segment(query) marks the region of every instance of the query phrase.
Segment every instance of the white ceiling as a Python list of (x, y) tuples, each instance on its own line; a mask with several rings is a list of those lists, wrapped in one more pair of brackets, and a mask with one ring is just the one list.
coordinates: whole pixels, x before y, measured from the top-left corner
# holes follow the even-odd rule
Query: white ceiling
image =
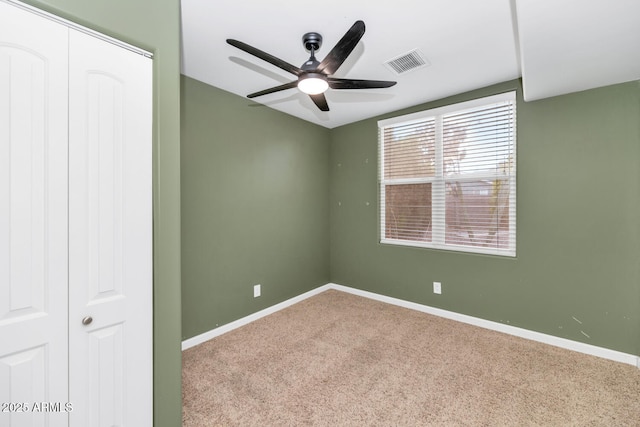
[[(640, 79), (640, 0), (395, 0), (391, 2), (377, 2), (361, 0), (325, 0), (311, 4), (290, 0), (182, 0), (182, 74), (241, 96), (295, 80), (295, 76), (226, 43), (227, 37), (239, 40), (297, 66), (302, 65), (309, 57), (302, 44), (302, 35), (313, 30), (323, 36), (323, 45), (316, 55), (320, 62), (356, 20), (364, 20), (366, 31), (360, 42), (334, 76), (357, 79), (393, 80), (399, 83), (391, 88), (367, 90), (328, 90), (326, 96), (331, 111), (322, 113), (308, 97), (294, 88), (248, 100), (248, 104), (256, 102), (314, 123), (330, 128), (523, 76), (525, 99), (532, 100), (611, 84)], [(382, 63), (417, 48), (429, 62), (428, 66), (398, 76)]]

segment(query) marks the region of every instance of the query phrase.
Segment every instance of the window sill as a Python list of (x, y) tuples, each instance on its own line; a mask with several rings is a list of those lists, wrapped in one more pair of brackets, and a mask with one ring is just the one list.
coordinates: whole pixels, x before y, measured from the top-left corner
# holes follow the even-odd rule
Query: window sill
[(460, 252), (484, 255), (489, 255), (513, 258), (516, 258), (516, 250), (502, 249), (498, 250), (493, 248), (488, 248), (473, 246), (435, 244), (431, 242), (423, 242), (395, 239), (381, 239), (379, 244), (420, 248), (439, 250), (451, 252)]

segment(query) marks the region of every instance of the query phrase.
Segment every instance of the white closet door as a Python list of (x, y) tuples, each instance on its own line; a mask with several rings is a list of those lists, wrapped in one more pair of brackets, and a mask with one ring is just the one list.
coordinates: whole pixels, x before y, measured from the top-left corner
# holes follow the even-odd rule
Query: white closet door
[(69, 155), (69, 293), (70, 364), (72, 372), (70, 380), (70, 398), (75, 410), (70, 414), (72, 426), (120, 426), (143, 427), (152, 425), (152, 136), (152, 60), (143, 56), (74, 30), (70, 30)]
[(68, 401), (67, 324), (67, 60), (67, 28), (4, 3), (0, 3), (0, 404), (14, 404), (1, 408), (10, 412), (0, 411), (0, 426), (67, 426), (67, 413), (41, 409), (40, 402), (65, 405)]

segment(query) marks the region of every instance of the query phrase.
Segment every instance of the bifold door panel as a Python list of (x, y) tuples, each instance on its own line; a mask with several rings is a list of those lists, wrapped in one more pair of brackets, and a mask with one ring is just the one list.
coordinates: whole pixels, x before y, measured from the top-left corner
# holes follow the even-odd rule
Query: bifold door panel
[(23, 7), (0, 0), (0, 405), (0, 426), (152, 426), (152, 203), (151, 199), (152, 59), (71, 27)]

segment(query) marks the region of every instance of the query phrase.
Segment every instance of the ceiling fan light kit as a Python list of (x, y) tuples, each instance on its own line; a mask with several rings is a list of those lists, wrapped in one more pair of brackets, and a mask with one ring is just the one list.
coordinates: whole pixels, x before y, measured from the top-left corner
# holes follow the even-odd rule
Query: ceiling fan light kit
[(304, 34), (302, 39), (305, 49), (311, 53), (310, 58), (301, 67), (297, 67), (265, 52), (237, 40), (227, 38), (227, 43), (233, 46), (274, 65), (298, 77), (297, 81), (294, 81), (247, 95), (248, 99), (296, 87), (302, 92), (309, 95), (311, 99), (321, 111), (330, 111), (324, 93), (328, 89), (363, 89), (386, 88), (395, 85), (396, 81), (360, 80), (330, 77), (334, 74), (354, 49), (365, 32), (365, 26), (363, 21), (356, 21), (321, 62), (316, 60), (315, 53), (322, 45), (322, 36), (318, 33), (312, 32)]
[(329, 87), (329, 85), (324, 75), (320, 73), (305, 73), (300, 76), (298, 80), (298, 89), (302, 92), (311, 95), (317, 95), (325, 92)]

